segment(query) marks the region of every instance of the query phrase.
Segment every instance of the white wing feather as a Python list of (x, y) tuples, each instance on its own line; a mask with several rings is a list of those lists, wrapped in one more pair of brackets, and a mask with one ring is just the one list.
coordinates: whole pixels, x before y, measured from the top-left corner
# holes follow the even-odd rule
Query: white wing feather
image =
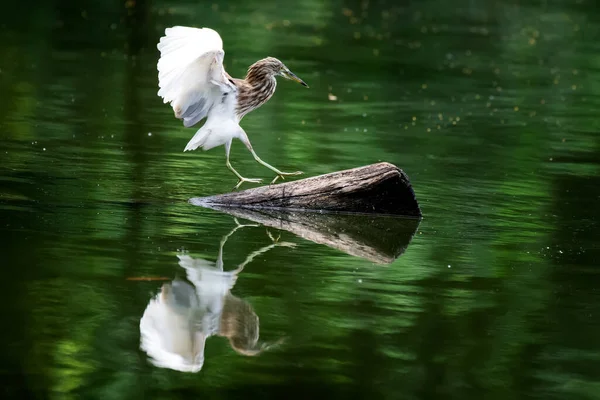
[(217, 32), (209, 28), (197, 28), (177, 26), (165, 29), (165, 36), (161, 37), (157, 47), (161, 54), (157, 67), (158, 71), (159, 87), (158, 95), (171, 104), (176, 117), (184, 121), (184, 126), (189, 127), (195, 124), (207, 116), (208, 112), (214, 104), (220, 100), (223, 93), (236, 90), (234, 85), (230, 83), (225, 74), (223, 63), (224, 52), (222, 40)]

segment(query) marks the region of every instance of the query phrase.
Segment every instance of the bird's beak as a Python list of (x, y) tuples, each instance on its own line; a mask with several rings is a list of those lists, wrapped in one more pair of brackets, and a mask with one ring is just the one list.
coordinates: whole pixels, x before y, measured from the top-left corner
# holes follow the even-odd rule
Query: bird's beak
[(295, 81), (306, 87), (308, 87), (308, 85), (301, 79), (289, 70), (282, 70), (281, 73), (282, 76), (287, 79)]

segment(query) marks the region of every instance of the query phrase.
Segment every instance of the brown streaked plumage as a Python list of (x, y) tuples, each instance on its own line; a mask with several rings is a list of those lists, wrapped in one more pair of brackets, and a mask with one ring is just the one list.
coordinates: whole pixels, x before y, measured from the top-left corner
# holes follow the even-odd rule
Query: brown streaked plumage
[(250, 66), (245, 79), (234, 79), (232, 80), (238, 90), (236, 113), (240, 119), (248, 113), (260, 107), (271, 98), (275, 91), (277, 83), (275, 78), (281, 71), (285, 67), (282, 62), (275, 58), (269, 57), (258, 61)]
[(278, 59), (270, 57), (260, 60), (250, 66), (244, 79), (232, 78), (223, 67), (224, 54), (222, 41), (217, 32), (208, 28), (199, 29), (195, 28), (176, 26), (165, 30), (165, 36), (161, 38), (157, 47), (162, 53), (158, 63), (160, 95), (165, 102), (170, 102), (176, 117), (183, 121), (184, 127), (191, 127), (204, 119), (205, 122), (186, 146), (184, 151), (200, 148), (207, 150), (224, 144), (226, 153), (226, 166), (238, 177), (239, 181), (235, 188), (246, 182), (259, 183), (261, 179), (248, 179), (241, 176), (232, 166), (228, 158), (233, 138), (238, 138), (243, 142), (258, 163), (272, 170), (277, 174), (273, 182), (282, 177), (303, 173), (299, 171), (289, 173), (280, 171), (259, 158), (254, 150), (246, 133), (238, 124), (245, 115), (261, 106), (273, 96), (277, 85), (276, 76), (281, 76), (309, 87)]

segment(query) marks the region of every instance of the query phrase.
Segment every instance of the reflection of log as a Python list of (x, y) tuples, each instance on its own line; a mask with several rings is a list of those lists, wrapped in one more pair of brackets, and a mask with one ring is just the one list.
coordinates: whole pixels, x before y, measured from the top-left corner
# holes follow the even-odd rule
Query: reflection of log
[(213, 205), (241, 207), (257, 209), (274, 208), (316, 210), (377, 214), (387, 214), (420, 217), (421, 213), (407, 175), (395, 166), (385, 162), (275, 185), (271, 185), (203, 198), (194, 198), (189, 201), (194, 205), (209, 206)]
[(289, 231), (305, 239), (337, 249), (348, 254), (380, 264), (387, 264), (392, 262), (404, 252), (419, 225), (419, 220), (385, 216), (377, 216), (354, 214), (324, 213), (270, 209), (261, 209), (226, 207), (215, 205), (208, 205), (207, 207), (225, 212), (231, 215), (260, 223), (266, 226)]

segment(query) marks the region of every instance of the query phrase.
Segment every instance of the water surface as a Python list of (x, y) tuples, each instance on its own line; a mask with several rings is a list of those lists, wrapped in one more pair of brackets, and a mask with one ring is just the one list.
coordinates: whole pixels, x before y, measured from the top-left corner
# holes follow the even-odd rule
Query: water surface
[[(330, 1), (264, 2), (260, 7), (236, 1), (203, 4), (190, 1), (67, 2), (48, 0), (20, 9), (18, 3), (4, 5), (0, 20), (0, 226), (5, 304), (0, 367), (5, 398), (307, 398), (321, 395), (333, 398), (446, 399), (517, 398), (600, 399), (600, 277), (598, 269), (600, 226), (600, 144), (598, 110), (600, 103), (600, 15), (593, 1), (474, 1), (366, 2)], [(248, 65), (265, 56), (277, 56), (310, 85), (310, 89), (282, 80), (273, 99), (242, 121), (257, 153), (266, 161), (284, 170), (300, 169), (310, 176), (382, 161), (395, 163), (409, 175), (424, 216), (402, 254), (389, 264), (380, 264), (294, 234), (188, 204), (188, 198), (227, 192), (237, 183), (225, 166), (223, 147), (206, 152), (182, 152), (194, 130), (184, 129), (157, 95), (156, 43), (166, 27), (173, 25), (211, 26), (224, 37), (226, 69), (234, 76), (243, 76)], [(243, 351), (225, 336), (206, 337), (201, 369), (194, 374), (156, 365), (140, 345), (140, 321), (152, 299), (178, 285), (185, 294), (205, 284), (190, 280), (178, 257), (186, 255), (206, 268), (218, 268), (221, 243), (223, 271), (232, 271), (252, 256), (225, 297), (237, 303), (240, 317), (257, 315), (258, 326), (247, 323), (250, 340)], [(232, 164), (247, 177), (273, 178), (269, 171), (257, 164), (239, 142), (233, 143)]]

